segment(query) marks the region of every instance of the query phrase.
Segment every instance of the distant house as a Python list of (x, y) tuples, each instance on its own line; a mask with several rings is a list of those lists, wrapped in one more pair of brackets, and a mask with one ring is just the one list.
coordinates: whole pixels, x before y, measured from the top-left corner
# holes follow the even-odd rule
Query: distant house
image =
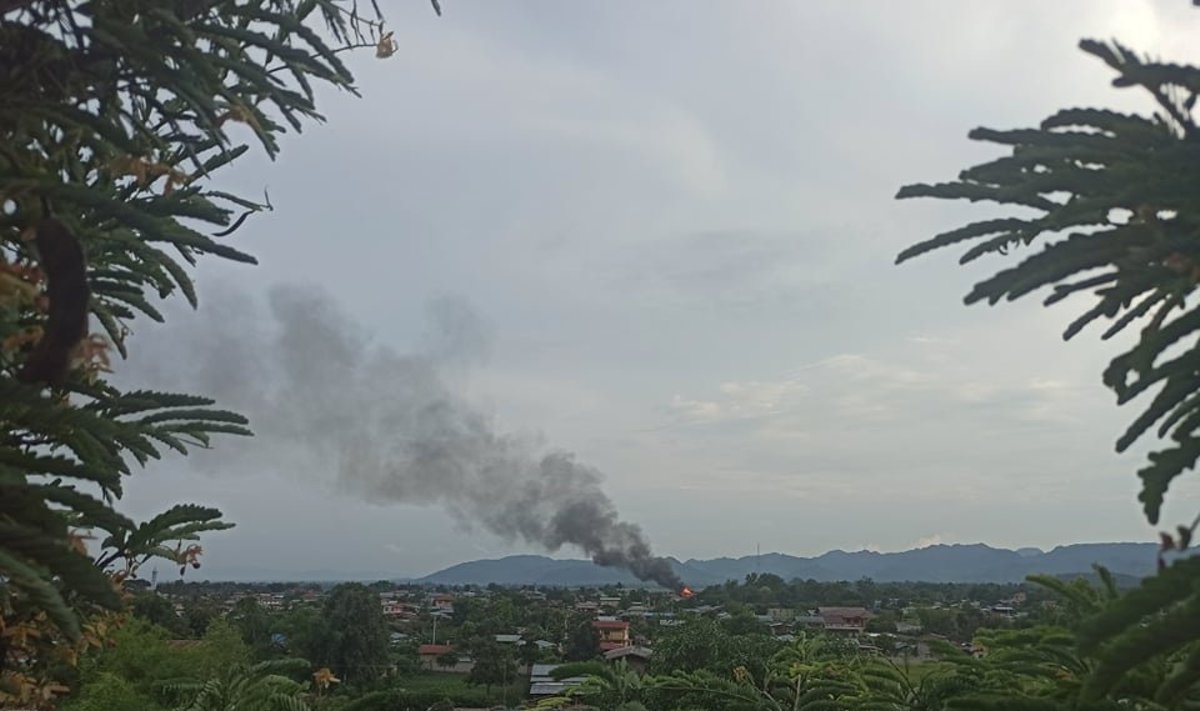
[(410, 603), (393, 600), (381, 600), (382, 611), (385, 617), (392, 619), (405, 620), (414, 619), (418, 616), (419, 610), (416, 606)]
[(600, 607), (614, 610), (619, 607), (621, 600), (620, 596), (600, 596), (598, 599), (598, 603)]
[(493, 636), (497, 643), (504, 644), (519, 644), (522, 642), (522, 638), (520, 634), (497, 634)]
[(864, 632), (867, 622), (872, 615), (863, 607), (820, 607), (817, 614), (822, 618), (824, 630), (828, 632), (847, 634), (858, 634)]
[(767, 609), (767, 614), (773, 622), (783, 622), (793, 620), (796, 615), (796, 611), (790, 608), (776, 607), (772, 607)]
[(534, 697), (560, 696), (568, 689), (583, 682), (587, 678), (583, 676), (569, 677), (558, 681), (552, 675), (553, 671), (562, 665), (554, 664), (532, 664), (530, 670), (530, 687), (529, 696)]
[(433, 596), (431, 600), (431, 607), (438, 611), (446, 613), (454, 613), (454, 596), (446, 594), (439, 594)]
[(423, 644), (417, 649), (421, 667), (426, 670), (431, 671), (454, 673), (469, 673), (474, 667), (474, 662), (470, 657), (464, 654), (459, 657), (457, 663), (452, 666), (444, 666), (438, 663), (440, 658), (447, 653), (454, 651), (453, 645), (445, 644)]
[(592, 622), (592, 626), (599, 633), (599, 650), (604, 652), (631, 645), (630, 632), (630, 624), (625, 621), (610, 619), (599, 619)]
[(609, 650), (603, 653), (604, 659), (609, 662), (615, 662), (623, 660), (631, 669), (639, 673), (645, 673), (652, 654), (651, 648), (641, 646), (626, 646)]

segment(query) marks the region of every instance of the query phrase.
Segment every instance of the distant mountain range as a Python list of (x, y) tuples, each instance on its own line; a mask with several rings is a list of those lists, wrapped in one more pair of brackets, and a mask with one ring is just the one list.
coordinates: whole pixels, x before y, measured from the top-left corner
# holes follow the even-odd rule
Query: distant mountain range
[[(686, 584), (699, 587), (744, 579), (748, 573), (772, 573), (787, 580), (852, 581), (868, 577), (878, 582), (914, 581), (935, 582), (1019, 582), (1031, 574), (1070, 575), (1090, 573), (1095, 563), (1122, 577), (1141, 578), (1155, 573), (1157, 546), (1151, 543), (1097, 543), (1060, 546), (1047, 552), (1029, 548), (1014, 550), (995, 548), (982, 544), (934, 546), (894, 553), (832, 551), (812, 558), (773, 553), (745, 557), (679, 561), (669, 558), (676, 572)], [(420, 583), (451, 585), (478, 584), (569, 586), (592, 586), (610, 584), (639, 585), (639, 581), (624, 571), (600, 567), (586, 560), (563, 560), (534, 555), (519, 555), (461, 563), (412, 581)]]

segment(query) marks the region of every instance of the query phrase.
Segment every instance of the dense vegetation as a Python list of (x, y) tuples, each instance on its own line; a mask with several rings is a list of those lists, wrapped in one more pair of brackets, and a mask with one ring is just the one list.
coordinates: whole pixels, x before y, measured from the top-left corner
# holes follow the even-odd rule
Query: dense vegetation
[(209, 445), (212, 434), (249, 435), (246, 420), (204, 398), (185, 394), (121, 390), (106, 379), (114, 356), (128, 354), (135, 320), (164, 320), (156, 301), (181, 297), (195, 306), (199, 297), (188, 271), (204, 257), (254, 262), (226, 241), (250, 215), (270, 205), (221, 190), (215, 176), (257, 144), (274, 157), (280, 134), (321, 118), (314, 105), (314, 83), (352, 90), (352, 77), (337, 53), (359, 45), (386, 57), (395, 47), (379, 22), (332, 0), (170, 1), (163, 0), (2, 0), (0, 4), (0, 231), (0, 611), (0, 705), (53, 706), (81, 653), (104, 643), (121, 619), (124, 585), (149, 558), (166, 558), (182, 568), (199, 566), (198, 534), (228, 527), (213, 508), (180, 504), (144, 523), (133, 522), (115, 508), (126, 475), (166, 454)]
[[(753, 575), (743, 581), (710, 588), (687, 600), (638, 589), (545, 589), (467, 588), (441, 591), (383, 583), (342, 585), (326, 591), (318, 586), (179, 583), (137, 593), (133, 605), (137, 622), (122, 629), (118, 646), (87, 658), (81, 691), (66, 708), (119, 704), (152, 709), (168, 707), (174, 692), (228, 667), (239, 671), (300, 657), (313, 661), (298, 672), (328, 666), (330, 686), (306, 701), (313, 709), (425, 709), (440, 702), (473, 708), (525, 700), (528, 664), (566, 662), (555, 675), (588, 675), (592, 680), (564, 696), (540, 699), (543, 706), (586, 700), (603, 708), (635, 702), (650, 708), (675, 709), (683, 698), (690, 708), (731, 708), (745, 704), (768, 708), (795, 703), (797, 691), (818, 701), (834, 694), (842, 708), (907, 708), (900, 699), (968, 700), (985, 691), (1008, 690), (1023, 645), (1033, 644), (1046, 662), (1067, 660), (1077, 681), (1089, 664), (1073, 650), (1072, 627), (1118, 593), (1101, 582), (1046, 580), (1038, 584), (1005, 585), (826, 583)], [(632, 642), (654, 649), (646, 674), (602, 658), (590, 623), (598, 613), (630, 620)], [(865, 607), (872, 614), (864, 634), (852, 637), (826, 633), (813, 624), (815, 611), (828, 605)], [(417, 656), (417, 646), (435, 641), (453, 646), (430, 664)], [(357, 641), (347, 651), (345, 639), (388, 639), (385, 646), (357, 656)], [(430, 604), (437, 597), (454, 597), (452, 613)], [(404, 615), (384, 617), (384, 604), (403, 607)], [(475, 663), (470, 671), (450, 671), (467, 658)], [(1049, 665), (1041, 673), (1062, 676), (1063, 670)], [(797, 589), (811, 596), (795, 603)]]
[[(975, 129), (970, 137), (1011, 147), (1011, 155), (962, 171), (955, 182), (905, 186), (898, 196), (988, 201), (1017, 209), (1017, 215), (983, 220), (940, 234), (901, 253), (900, 261), (936, 249), (971, 243), (961, 261), (1021, 253), (1038, 241), (1044, 246), (975, 285), (966, 302), (1014, 300), (1049, 286), (1048, 306), (1091, 291), (1095, 302), (1068, 325), (1063, 337), (1070, 338), (1103, 317), (1111, 320), (1102, 336), (1107, 339), (1137, 324), (1141, 327), (1131, 348), (1113, 359), (1102, 378), (1121, 403), (1150, 400), (1116, 444), (1123, 451), (1153, 428), (1167, 446), (1149, 455), (1149, 463), (1137, 473), (1143, 484), (1139, 497), (1149, 522), (1158, 525), (1167, 488), (1200, 458), (1200, 351), (1193, 339), (1200, 324), (1200, 311), (1186, 303), (1200, 280), (1200, 129), (1192, 114), (1200, 89), (1200, 68), (1147, 60), (1120, 44), (1084, 40), (1080, 47), (1116, 71), (1115, 87), (1136, 87), (1152, 96), (1158, 111), (1149, 117), (1088, 108), (1065, 109), (1044, 120), (1038, 128), (1017, 130)], [(1172, 562), (1169, 553), (1190, 547), (1200, 517), (1162, 534), (1163, 555), (1158, 575), (1121, 597), (1111, 591), (1074, 600), (1083, 618), (1051, 644), (1044, 638), (1026, 640), (1015, 652), (1036, 665), (1029, 673), (1016, 675), (1004, 688), (983, 688), (973, 697), (976, 707), (1077, 708), (1190, 708), (1200, 702), (1200, 557), (1180, 557)]]
[[(658, 678), (727, 679), (739, 669), (757, 679), (772, 672), (774, 659), (799, 643), (814, 644), (848, 658), (875, 655), (904, 660), (903, 642), (918, 638), (937, 640), (957, 655), (986, 619), (1007, 629), (1027, 629), (1062, 618), (1063, 612), (1029, 585), (896, 584), (885, 587), (897, 597), (873, 598), (880, 586), (866, 580), (855, 583), (783, 582), (773, 576), (749, 576), (745, 581), (708, 589), (689, 601), (639, 589), (459, 589), (446, 592), (455, 599), (449, 614), (428, 604), (439, 591), (380, 582), (371, 585), (345, 584), (326, 590), (318, 586), (175, 583), (136, 593), (132, 605), (135, 622), (120, 629), (115, 647), (89, 656), (82, 670), (82, 689), (66, 708), (124, 707), (167, 708), (176, 692), (227, 671), (300, 658), (311, 661), (300, 672), (326, 666), (333, 681), (322, 695), (307, 700), (310, 707), (372, 709), (426, 708), (441, 700), (467, 707), (516, 702), (526, 697), (528, 664), (574, 662), (559, 668), (565, 673), (620, 669), (603, 663), (591, 623), (598, 612), (631, 619), (633, 642), (654, 647), (649, 676), (637, 680), (639, 688)], [(854, 641), (824, 636), (791, 619), (783, 624), (765, 621), (767, 610), (785, 610), (808, 616), (808, 602), (795, 606), (788, 602), (794, 589), (810, 591), (814, 608), (830, 603), (869, 606), (875, 616), (869, 627), (873, 651), (866, 655)], [(997, 620), (988, 608), (1019, 595), (1023, 598), (1021, 617)], [(454, 646), (429, 665), (417, 657), (417, 646), (435, 641)], [(383, 602), (404, 607), (404, 615), (384, 617)], [(897, 635), (897, 622), (923, 629), (916, 635)], [(468, 658), (475, 664), (471, 670), (453, 673), (449, 670)], [(580, 609), (604, 600), (597, 613)], [(621, 678), (628, 682), (638, 675), (626, 670)], [(727, 598), (718, 605), (705, 597)]]

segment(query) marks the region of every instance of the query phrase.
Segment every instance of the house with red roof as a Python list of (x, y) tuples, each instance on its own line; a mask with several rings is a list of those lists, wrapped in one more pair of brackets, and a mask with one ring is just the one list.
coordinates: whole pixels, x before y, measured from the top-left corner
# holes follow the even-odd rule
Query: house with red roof
[(456, 653), (457, 660), (454, 665), (447, 666), (441, 663), (444, 659), (444, 655), (456, 651), (454, 646), (449, 644), (422, 644), (417, 648), (421, 667), (426, 670), (431, 671), (454, 673), (468, 673), (474, 668), (474, 660), (464, 653)]

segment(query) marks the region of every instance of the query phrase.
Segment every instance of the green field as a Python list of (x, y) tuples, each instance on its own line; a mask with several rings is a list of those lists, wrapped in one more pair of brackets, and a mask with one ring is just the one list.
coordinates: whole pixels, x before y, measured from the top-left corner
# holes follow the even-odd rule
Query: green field
[(402, 677), (394, 681), (392, 686), (417, 694), (442, 694), (451, 699), (481, 698), (485, 693), (492, 704), (503, 704), (507, 698), (508, 704), (514, 704), (523, 700), (527, 692), (527, 678), (522, 674), (517, 674), (515, 683), (507, 687), (493, 686), (488, 694), (483, 686), (479, 686), (468, 683), (464, 674), (433, 672), (422, 672)]

